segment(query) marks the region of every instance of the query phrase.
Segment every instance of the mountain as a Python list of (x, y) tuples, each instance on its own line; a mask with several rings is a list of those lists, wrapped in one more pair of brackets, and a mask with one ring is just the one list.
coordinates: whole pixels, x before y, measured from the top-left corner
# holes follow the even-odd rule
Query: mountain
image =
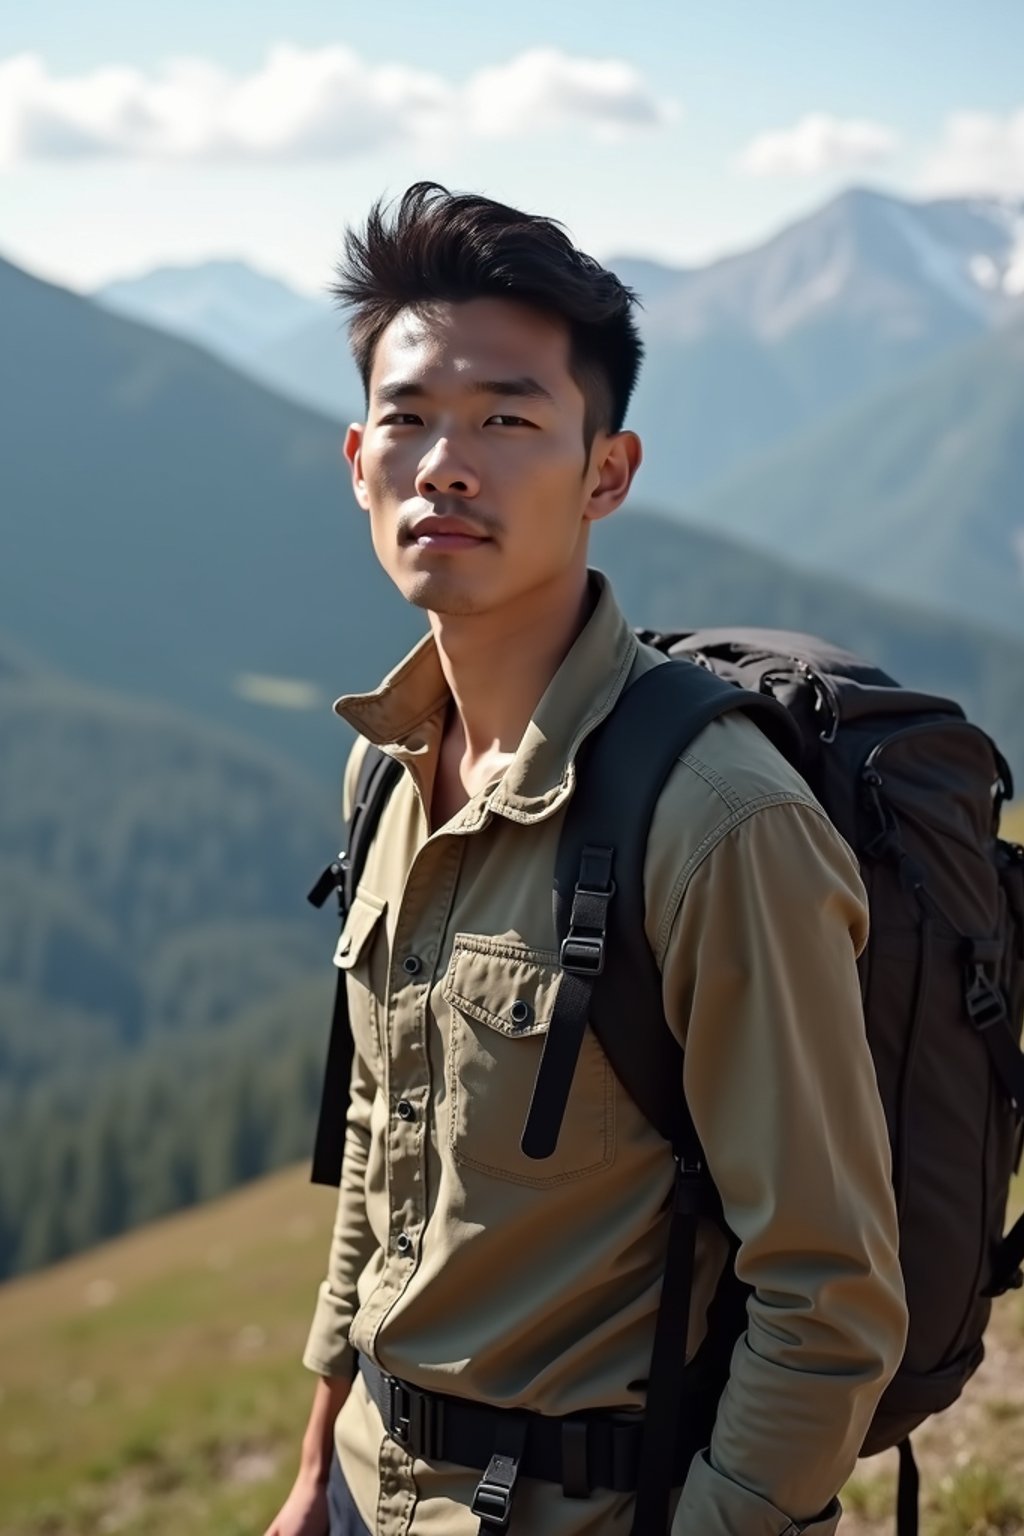
[[(9, 267), (0, 267), (0, 321), (11, 344), (0, 355), (0, 383), (9, 407), (0, 420), (0, 453), (9, 490), (0, 505), (0, 606), (8, 631), (49, 662), (99, 684), (163, 700), (270, 743), (321, 779), (336, 783), (346, 737), (328, 702), (341, 689), (372, 686), (423, 630), (421, 616), (404, 604), (379, 570), (346, 480), (336, 425), (274, 396), (189, 344), (120, 317)], [(778, 560), (685, 526), (651, 521), (630, 503), (595, 538), (595, 558), (606, 564), (634, 622), (693, 624), (741, 620), (816, 630), (861, 647), (900, 677), (947, 684), (1005, 740), (1021, 729), (1013, 681), (1021, 666), (1020, 650), (973, 628), (870, 599), (788, 569)]]
[[(647, 444), (649, 462), (637, 481), (646, 500), (676, 510), (697, 492), (863, 394), (894, 380), (1021, 312), (1024, 302), (1024, 204), (941, 202), (919, 204), (856, 188), (752, 250), (644, 287), (647, 267), (635, 274), (646, 304), (643, 326), (650, 350), (638, 386), (631, 422)], [(630, 281), (631, 263), (620, 260), (615, 269)]]
[(661, 630), (737, 625), (765, 626), (816, 634), (873, 659), (904, 685), (953, 697), (964, 706), (970, 718), (992, 733), (1011, 763), (1020, 790), (1024, 790), (1024, 641), (945, 617), (942, 613), (872, 597), (834, 577), (809, 576), (764, 551), (730, 543), (712, 531), (680, 526), (671, 519), (623, 511), (598, 527), (593, 545), (593, 560), (610, 574), (622, 606), (635, 623)]
[(252, 376), (291, 399), (316, 410), (325, 411), (343, 423), (365, 420), (364, 392), (360, 377), (350, 354), (343, 315), (333, 310), (330, 315), (317, 315), (307, 320), (298, 328), (269, 343), (250, 358), (248, 366)]
[[(639, 318), (648, 351), (630, 418), (648, 450), (637, 486), (645, 501), (675, 513), (688, 497), (861, 395), (895, 379), (1018, 313), (1024, 301), (1024, 202), (950, 200), (915, 202), (856, 187), (748, 251), (685, 270), (623, 256), (607, 263), (640, 292), (645, 307)], [(342, 318), (326, 303), (270, 337), (253, 331), (250, 343), (225, 351), (215, 326), (188, 333), (291, 398), (345, 420), (362, 416), (362, 389), (348, 353)], [(145, 281), (134, 290), (140, 316), (177, 329), (170, 306), (145, 305)], [(210, 264), (201, 264), (192, 271), (198, 301), (211, 281)]]
[(758, 460), (691, 504), (691, 512), (716, 532), (743, 537), (804, 567), (841, 575), (885, 597), (924, 596), (944, 613), (962, 618), (980, 617), (1024, 637), (1024, 320), (1023, 316), (925, 369), (909, 382), (893, 385), (846, 409), (820, 428)]
[(304, 323), (327, 310), (327, 301), (302, 294), (287, 284), (239, 260), (210, 260), (199, 263), (160, 266), (136, 277), (112, 281), (95, 290), (92, 297), (104, 307), (127, 318), (139, 320), (195, 342), (228, 361), (241, 365), (263, 348), (302, 327)]
[(148, 324), (198, 344), (242, 372), (297, 403), (343, 420), (362, 419), (362, 384), (350, 356), (343, 321), (327, 299), (308, 296), (239, 260), (210, 260), (189, 265), (163, 266), (137, 277), (104, 284), (91, 297), (110, 311)]
[(4, 486), (0, 507), (0, 608), (5, 629), (42, 658), (97, 683), (171, 702), (263, 739), (320, 773), (336, 773), (345, 738), (328, 705), (340, 688), (377, 671), (378, 658), (398, 656), (423, 630), (422, 618), (403, 604), (370, 555), (365, 519), (352, 498), (337, 425), (285, 401), (188, 342), (105, 311), (90, 301), (0, 262), (0, 396), (0, 456)]

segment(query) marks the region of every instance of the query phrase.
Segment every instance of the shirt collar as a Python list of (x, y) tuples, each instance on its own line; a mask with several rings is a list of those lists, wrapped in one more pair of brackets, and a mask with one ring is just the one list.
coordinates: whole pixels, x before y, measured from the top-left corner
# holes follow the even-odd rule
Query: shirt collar
[[(590, 617), (546, 689), (524, 733), (516, 754), (479, 808), (480, 818), (488, 810), (519, 822), (541, 821), (555, 812), (571, 795), (575, 782), (575, 755), (587, 735), (610, 713), (629, 677), (639, 645), (616, 601), (607, 578), (599, 571), (590, 571), (597, 599)], [(374, 744), (407, 766), (421, 783), (431, 781), (450, 695), (432, 634), (426, 635), (372, 693), (344, 695), (335, 702), (334, 711)]]

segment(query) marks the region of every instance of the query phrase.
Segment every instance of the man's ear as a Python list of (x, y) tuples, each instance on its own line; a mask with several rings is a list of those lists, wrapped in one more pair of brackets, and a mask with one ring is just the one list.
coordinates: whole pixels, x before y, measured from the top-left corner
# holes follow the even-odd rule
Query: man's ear
[(642, 443), (636, 433), (628, 430), (612, 434), (599, 434), (594, 443), (590, 473), (591, 492), (583, 513), (584, 521), (597, 521), (611, 514), (625, 499), (643, 457)]
[(369, 511), (369, 499), (362, 473), (361, 453), (364, 425), (360, 423), (351, 423), (347, 429), (343, 446), (343, 453), (351, 468), (353, 493), (357, 502), (364, 511)]

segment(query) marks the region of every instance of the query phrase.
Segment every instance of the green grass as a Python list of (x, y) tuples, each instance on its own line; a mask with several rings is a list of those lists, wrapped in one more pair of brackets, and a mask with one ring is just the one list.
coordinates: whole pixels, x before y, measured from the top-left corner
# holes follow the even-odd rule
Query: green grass
[(310, 1187), (304, 1167), (261, 1182), (213, 1204), (169, 1219), (32, 1277), (0, 1287), (0, 1484), (3, 1488), (1, 1536), (96, 1536), (115, 1529), (127, 1536), (250, 1536), (264, 1528), (290, 1484), (314, 1383), (299, 1361), (326, 1255), (333, 1205), (331, 1191)]
[[(0, 1290), (0, 1536), (260, 1536), (290, 1486), (314, 1382), (299, 1362), (326, 1255), (333, 1208), (332, 1191), (310, 1185), (305, 1165), (263, 1180), (218, 1202), (175, 1216)], [(962, 1401), (916, 1436), (925, 1494), (923, 1536), (1021, 1536), (1024, 1493), (1024, 1294), (998, 1301), (989, 1337), (989, 1357)], [(860, 1464), (844, 1495), (848, 1534), (891, 1532), (894, 1480), (892, 1456)], [(1024, 1205), (1022, 1181), (1017, 1181), (1012, 1208)]]
[(972, 1460), (940, 1481), (935, 1501), (937, 1516), (932, 1528), (935, 1536), (1009, 1536), (1024, 1529), (1024, 1506), (1019, 1489), (1011, 1488), (1005, 1475), (985, 1462)]

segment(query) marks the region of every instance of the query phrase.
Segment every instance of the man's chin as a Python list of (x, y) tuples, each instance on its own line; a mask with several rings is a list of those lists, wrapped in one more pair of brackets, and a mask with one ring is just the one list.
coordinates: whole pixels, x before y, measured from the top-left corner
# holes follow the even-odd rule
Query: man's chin
[(398, 582), (399, 588), (407, 602), (429, 612), (452, 616), (468, 616), (486, 611), (489, 605), (484, 593), (453, 574), (438, 571), (428, 572), (421, 571), (414, 573), (403, 573)]

